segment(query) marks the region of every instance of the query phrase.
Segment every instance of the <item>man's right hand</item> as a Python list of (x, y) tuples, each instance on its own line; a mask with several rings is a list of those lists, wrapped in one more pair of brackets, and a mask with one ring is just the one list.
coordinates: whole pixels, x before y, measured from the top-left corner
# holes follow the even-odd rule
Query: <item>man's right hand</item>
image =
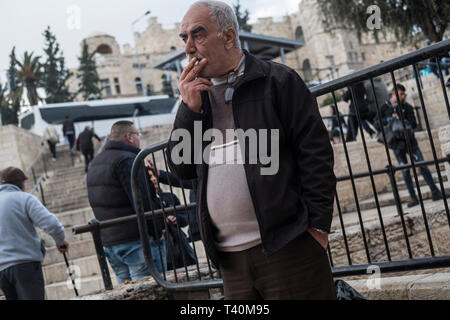
[(208, 80), (204, 78), (197, 77), (197, 76), (207, 63), (206, 57), (202, 59), (196, 67), (195, 64), (197, 62), (197, 58), (194, 57), (190, 62), (181, 75), (178, 86), (183, 101), (192, 111), (196, 112), (200, 112), (202, 104), (201, 97), (201, 91), (209, 91), (213, 83)]
[(58, 251), (62, 254), (68, 251), (69, 245), (70, 244), (66, 241), (64, 241), (64, 244), (62, 246), (58, 247)]

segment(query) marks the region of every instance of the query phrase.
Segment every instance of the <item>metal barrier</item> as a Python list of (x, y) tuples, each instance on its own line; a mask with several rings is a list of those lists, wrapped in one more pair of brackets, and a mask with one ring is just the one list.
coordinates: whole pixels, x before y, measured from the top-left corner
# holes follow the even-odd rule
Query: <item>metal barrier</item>
[[(33, 178), (34, 184), (30, 193), (33, 194), (39, 189), (41, 197), (41, 200), (44, 206), (46, 205), (44, 191), (42, 183), (48, 178), (47, 164), (45, 154), (46, 154), (42, 149), (33, 161), (28, 170), (26, 170), (25, 174), (27, 177), (31, 173)], [(42, 173), (38, 178), (39, 171), (38, 173), (37, 167), (41, 160), (42, 166)]]
[[(450, 228), (450, 215), (444, 182), (439, 164), (450, 161), (450, 155), (439, 158), (431, 130), (422, 89), (421, 81), (417, 66), (422, 60), (431, 59), (437, 60), (439, 55), (450, 51), (450, 39), (416, 51), (319, 86), (312, 88), (311, 92), (315, 98), (331, 93), (334, 102), (335, 114), (340, 114), (335, 92), (343, 88), (349, 88), (353, 100), (355, 101), (355, 94), (351, 85), (364, 81), (369, 81), (376, 98), (373, 79), (386, 73), (390, 75), (394, 88), (396, 84), (395, 71), (401, 68), (412, 66), (416, 81), (426, 133), (431, 149), (433, 160), (415, 161), (411, 141), (407, 139), (407, 151), (411, 164), (394, 165), (388, 147), (384, 145), (387, 161), (386, 167), (373, 169), (361, 123), (361, 116), (357, 107), (355, 116), (360, 129), (361, 143), (368, 171), (353, 172), (348, 147), (343, 135), (342, 124), (337, 116), (348, 173), (338, 177), (338, 183), (350, 182), (353, 195), (356, 213), (366, 261), (355, 264), (351, 258), (350, 241), (344, 219), (344, 213), (337, 192), (335, 196), (338, 224), (335, 230), (336, 235), (341, 233), (347, 261), (344, 265), (338, 265), (333, 259), (333, 252), (329, 245), (327, 249), (333, 273), (335, 277), (366, 274), (369, 267), (376, 266), (383, 272), (393, 272), (435, 268), (450, 267), (450, 255), (437, 255), (432, 238), (426, 209), (416, 169), (432, 165), (436, 169), (439, 187), (442, 194), (445, 214)], [(99, 257), (103, 255), (100, 247), (101, 239), (98, 230), (132, 221), (137, 219), (145, 258), (151, 274), (157, 282), (171, 292), (206, 290), (213, 288), (220, 288), (223, 284), (219, 273), (213, 270), (207, 256), (206, 259), (210, 280), (201, 279), (200, 265), (197, 257), (196, 268), (198, 280), (190, 281), (188, 266), (172, 271), (175, 283), (168, 280), (167, 271), (163, 271), (163, 276), (159, 273), (153, 261), (149, 244), (146, 240), (148, 233), (146, 219), (166, 218), (168, 214), (192, 213), (188, 211), (195, 208), (195, 203), (187, 204), (184, 188), (181, 181), (177, 181), (181, 188), (184, 205), (165, 208), (163, 205), (144, 213), (143, 192), (150, 193), (147, 178), (145, 191), (138, 187), (138, 175), (143, 170), (146, 157), (151, 156), (156, 170), (159, 163), (164, 163), (165, 170), (169, 172), (165, 152), (167, 140), (153, 145), (140, 152), (134, 162), (132, 172), (132, 188), (137, 215), (96, 223), (95, 231), (92, 225), (74, 227), (74, 233), (92, 232)], [(407, 218), (403, 209), (395, 174), (397, 171), (413, 169), (415, 187), (418, 193), (420, 208), (430, 255), (420, 257), (414, 256), (408, 235)], [(387, 175), (395, 202), (395, 208), (400, 221), (402, 239), (396, 240), (396, 245), (404, 241), (407, 255), (407, 259), (393, 259), (385, 223), (375, 181), (377, 175)], [(385, 258), (374, 258), (370, 251), (357, 186), (357, 179), (369, 178), (375, 204), (376, 216), (379, 223)], [(441, 67), (439, 65), (440, 82), (447, 114), (450, 120), (450, 106)], [(99, 259), (106, 288), (111, 288), (109, 273), (102, 271), (108, 269), (105, 259)], [(380, 110), (382, 102), (376, 100), (377, 116), (381, 118)], [(399, 115), (404, 128), (406, 119), (401, 109)], [(187, 279), (179, 279), (178, 274), (183, 269)], [(170, 194), (174, 195), (174, 184), (169, 182)], [(196, 243), (190, 242), (197, 256)], [(381, 133), (385, 140), (386, 134), (382, 125)], [(409, 133), (405, 129), (404, 135), (409, 138)], [(394, 95), (399, 98), (397, 88)], [(161, 154), (156, 162), (156, 155)]]

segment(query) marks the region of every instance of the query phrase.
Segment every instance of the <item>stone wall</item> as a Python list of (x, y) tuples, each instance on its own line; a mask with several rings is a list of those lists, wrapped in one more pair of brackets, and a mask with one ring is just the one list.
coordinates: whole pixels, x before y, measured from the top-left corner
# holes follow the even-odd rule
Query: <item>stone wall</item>
[(29, 131), (19, 128), (13, 125), (8, 125), (6, 126), (0, 127), (0, 170), (1, 170), (9, 166), (14, 166), (20, 168), (25, 171), (27, 170), (41, 149), (41, 137), (34, 134)]

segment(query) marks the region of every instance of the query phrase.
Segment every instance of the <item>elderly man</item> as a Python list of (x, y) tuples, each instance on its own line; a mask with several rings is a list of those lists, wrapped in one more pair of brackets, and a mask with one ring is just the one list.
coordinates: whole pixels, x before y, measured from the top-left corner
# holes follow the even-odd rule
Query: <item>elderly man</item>
[[(185, 43), (185, 51), (190, 61), (180, 77), (179, 86), (182, 102), (177, 113), (167, 152), (172, 171), (181, 179), (198, 179), (197, 214), (201, 234), (207, 253), (223, 275), (225, 299), (337, 299), (326, 250), (332, 217), (336, 180), (333, 170), (333, 152), (315, 100), (298, 74), (288, 67), (272, 62), (260, 60), (240, 47), (237, 18), (230, 6), (218, 1), (201, 1), (194, 3), (182, 20), (180, 36)], [(254, 141), (242, 150), (243, 140), (229, 135), (223, 141), (218, 133), (229, 133), (230, 129), (248, 132), (259, 129), (257, 147), (266, 150), (268, 138), (264, 139), (264, 132), (271, 132), (270, 154), (279, 160), (276, 172), (267, 173), (267, 163), (259, 153), (255, 163)], [(194, 144), (188, 149), (179, 146), (199, 135), (200, 128), (205, 140), (209, 129), (215, 129), (213, 142)], [(234, 153), (234, 157), (223, 162), (223, 156)], [(188, 132), (191, 137), (186, 137), (182, 132)]]
[[(88, 198), (95, 217), (100, 221), (108, 220), (126, 216), (135, 215), (131, 186), (131, 171), (134, 160), (139, 151), (140, 144), (139, 133), (133, 123), (129, 121), (119, 121), (112, 125), (109, 139), (101, 153), (93, 160), (87, 175)], [(118, 283), (122, 283), (128, 280), (136, 280), (150, 275), (143, 253), (137, 222), (132, 222), (101, 230), (101, 234), (106, 256), (117, 277)], [(163, 222), (149, 220), (148, 228), (149, 234), (149, 241), (152, 251), (152, 257), (159, 272), (166, 268), (166, 257), (164, 240), (162, 236)], [(143, 190), (145, 211), (159, 208), (155, 190), (151, 188), (150, 194)], [(143, 170), (139, 182), (140, 187), (145, 190), (145, 174)]]
[(8, 300), (43, 300), (45, 296), (45, 284), (41, 265), (45, 255), (45, 249), (35, 227), (42, 229), (54, 239), (59, 252), (64, 253), (70, 245), (66, 242), (64, 228), (55, 216), (48, 211), (36, 197), (24, 191), (24, 185), (27, 178), (21, 169), (13, 167), (8, 167), (1, 172), (0, 178), (0, 286)]

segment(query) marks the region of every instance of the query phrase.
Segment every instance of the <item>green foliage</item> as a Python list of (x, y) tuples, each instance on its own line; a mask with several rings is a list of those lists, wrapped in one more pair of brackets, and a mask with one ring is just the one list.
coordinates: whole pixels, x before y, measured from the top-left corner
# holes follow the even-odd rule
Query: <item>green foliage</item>
[(43, 74), (41, 79), (41, 83), (46, 92), (46, 97), (45, 99), (46, 103), (68, 102), (73, 100), (73, 97), (69, 91), (67, 84), (66, 85), (68, 78), (72, 75), (65, 66), (65, 59), (62, 52), (61, 52), (55, 36), (51, 31), (49, 25), (48, 28), (44, 31), (45, 45), (44, 51), (46, 55), (46, 60), (43, 65)]
[[(11, 124), (18, 125), (18, 114), (20, 110), (23, 93), (23, 87), (19, 80), (19, 74), (17, 68), (17, 61), (15, 53), (15, 47), (12, 48), (10, 55), (10, 63), (9, 67), (7, 71), (7, 84), (2, 87), (2, 90), (0, 102), (2, 121), (3, 125)], [(7, 93), (8, 86), (10, 91)]]
[(42, 72), (40, 60), (41, 56), (34, 56), (33, 52), (29, 53), (25, 51), (22, 61), (16, 59), (16, 63), (18, 67), (18, 79), (23, 85), (27, 91), (27, 97), (30, 105), (32, 106), (37, 105), (40, 98), (37, 92), (37, 88), (41, 78)]
[(101, 97), (101, 89), (99, 86), (99, 77), (97, 72), (94, 58), (95, 52), (89, 54), (87, 42), (84, 40), (83, 44), (81, 57), (79, 57), (80, 66), (79, 66), (77, 78), (81, 79), (78, 92), (82, 94), (84, 100), (92, 100), (97, 99)]
[[(327, 0), (317, 0), (320, 9), (327, 25), (336, 27), (356, 30), (359, 37), (363, 34), (373, 32), (376, 39), (378, 40), (379, 32), (385, 34), (389, 32), (394, 34), (398, 40), (404, 44), (409, 44), (416, 41), (415, 36), (420, 33), (432, 41), (441, 41), (445, 32), (449, 25), (450, 7), (450, 1), (430, 0), (335, 0), (331, 1)], [(372, 31), (367, 27), (367, 22), (370, 16), (367, 12), (368, 7), (374, 5), (380, 7), (381, 19), (381, 30), (376, 29)]]
[(236, 14), (240, 30), (251, 32), (252, 27), (248, 24), (249, 16), (250, 14), (247, 8), (242, 14), (241, 9), (241, 7), (240, 0), (238, 0), (236, 4), (234, 5), (233, 6), (235, 13)]

